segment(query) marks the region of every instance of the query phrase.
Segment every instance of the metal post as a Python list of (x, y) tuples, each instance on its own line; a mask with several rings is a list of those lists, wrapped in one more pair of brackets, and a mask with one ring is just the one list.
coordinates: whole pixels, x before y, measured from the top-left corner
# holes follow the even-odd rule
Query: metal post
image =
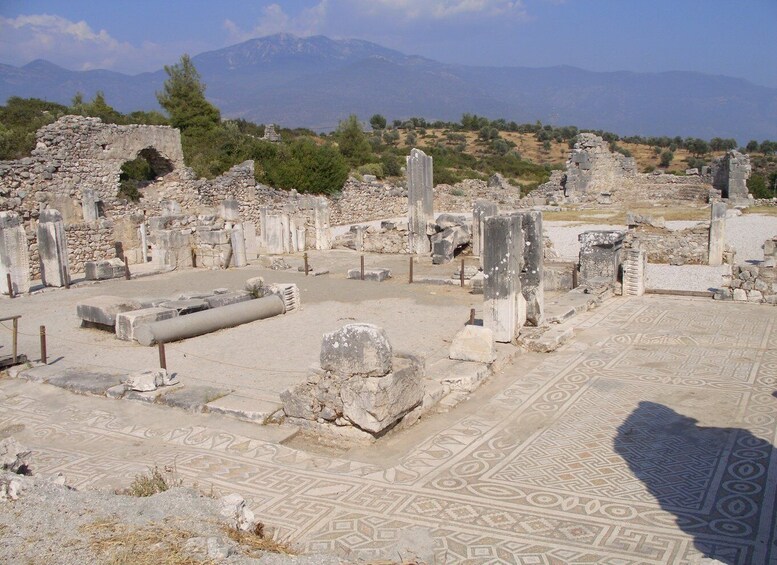
[(413, 284), (413, 273), (414, 265), (413, 256), (411, 255), (409, 259), (409, 284)]
[(127, 257), (124, 257), (125, 277), (126, 280), (130, 280), (131, 276)]
[(465, 275), (464, 273), (465, 261), (462, 257), (460, 275), (460, 283), (461, 287), (465, 287)]
[(12, 345), (12, 351), (13, 363), (16, 364), (18, 359), (18, 318), (13, 318), (12, 322), (13, 326)]
[(41, 325), (39, 330), (40, 332), (40, 359), (43, 364), (47, 364), (47, 358), (46, 335), (46, 329), (44, 325)]
[(469, 325), (474, 325), (475, 323), (475, 308), (471, 308), (470, 313)]
[(361, 280), (363, 281), (365, 278), (365, 264), (364, 255), (361, 255), (360, 264), (360, 268)]
[(164, 343), (159, 341), (158, 345), (159, 357), (160, 368), (167, 370), (165, 369), (167, 369)]
[(306, 251), (303, 255), (304, 263), (304, 268), (305, 276), (308, 276), (309, 269), (308, 256), (307, 252)]
[(9, 298), (13, 299), (15, 295), (14, 294), (11, 277), (11, 273), (7, 273), (6, 280), (7, 278), (7, 282), (8, 292)]

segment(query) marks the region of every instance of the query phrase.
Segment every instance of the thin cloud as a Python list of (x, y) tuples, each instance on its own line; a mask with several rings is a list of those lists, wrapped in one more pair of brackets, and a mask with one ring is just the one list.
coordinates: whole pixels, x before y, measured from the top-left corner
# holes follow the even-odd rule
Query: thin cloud
[(442, 20), (464, 15), (493, 17), (494, 16), (507, 16), (524, 18), (528, 16), (522, 1), (490, 0), (374, 0), (366, 11), (373, 14), (384, 13), (392, 13), (409, 20), (422, 19), (431, 19)]
[(230, 40), (235, 41), (243, 41), (253, 38), (282, 33), (289, 33), (300, 36), (309, 36), (322, 32), (328, 13), (329, 4), (328, 0), (323, 0), (310, 8), (304, 9), (298, 14), (293, 16), (286, 13), (279, 4), (269, 4), (262, 9), (262, 14), (258, 22), (249, 29), (244, 29), (228, 18), (222, 25), (227, 32)]

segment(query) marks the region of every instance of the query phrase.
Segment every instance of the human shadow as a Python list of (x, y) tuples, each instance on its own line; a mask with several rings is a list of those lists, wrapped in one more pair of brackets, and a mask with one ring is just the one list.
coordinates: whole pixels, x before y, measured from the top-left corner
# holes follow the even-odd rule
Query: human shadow
[(746, 429), (697, 426), (697, 421), (660, 404), (643, 401), (618, 428), (613, 448), (627, 463), (631, 471), (657, 500), (663, 510), (674, 515), (677, 526), (693, 537), (696, 548), (705, 555), (728, 565), (741, 565), (771, 563), (777, 560), (777, 551), (774, 547), (775, 494), (768, 481), (773, 447), (769, 442), (755, 436)]

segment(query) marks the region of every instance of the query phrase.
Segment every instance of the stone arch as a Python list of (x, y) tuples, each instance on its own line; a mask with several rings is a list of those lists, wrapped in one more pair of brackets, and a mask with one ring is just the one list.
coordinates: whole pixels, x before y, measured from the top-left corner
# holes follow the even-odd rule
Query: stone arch
[(164, 156), (154, 146), (147, 146), (137, 152), (134, 158), (126, 161), (120, 166), (118, 196), (132, 200), (139, 200), (141, 189), (150, 184), (157, 178), (171, 173), (175, 168), (175, 164)]

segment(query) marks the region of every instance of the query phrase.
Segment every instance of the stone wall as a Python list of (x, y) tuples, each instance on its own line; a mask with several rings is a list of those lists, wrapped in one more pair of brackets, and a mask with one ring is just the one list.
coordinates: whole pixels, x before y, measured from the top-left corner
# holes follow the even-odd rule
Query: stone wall
[(732, 266), (732, 273), (730, 277), (724, 277), (724, 284), (714, 296), (715, 299), (748, 302), (766, 303), (777, 305), (777, 269), (773, 266), (767, 266), (763, 263), (758, 265), (748, 264)]
[(594, 190), (598, 192), (612, 192), (621, 188), (624, 179), (633, 177), (637, 174), (636, 164), (633, 158), (627, 157), (619, 153), (614, 153), (609, 150), (609, 144), (600, 137), (589, 133), (582, 133), (578, 137), (567, 162), (567, 172), (565, 184), (566, 195), (571, 196), (587, 193)]
[[(116, 257), (114, 233), (114, 225), (110, 222), (105, 220), (89, 224), (71, 224), (64, 227), (67, 241), (69, 272), (74, 274), (85, 272), (85, 263), (89, 261), (97, 261)], [(30, 276), (34, 279), (40, 278), (40, 259), (35, 230), (26, 229), (30, 255)]]
[(647, 251), (648, 263), (655, 263), (676, 265), (693, 264), (708, 265), (709, 225), (702, 223), (696, 226), (682, 230), (673, 231), (668, 229), (650, 226), (640, 226), (628, 232), (624, 242), (624, 248), (638, 248)]

